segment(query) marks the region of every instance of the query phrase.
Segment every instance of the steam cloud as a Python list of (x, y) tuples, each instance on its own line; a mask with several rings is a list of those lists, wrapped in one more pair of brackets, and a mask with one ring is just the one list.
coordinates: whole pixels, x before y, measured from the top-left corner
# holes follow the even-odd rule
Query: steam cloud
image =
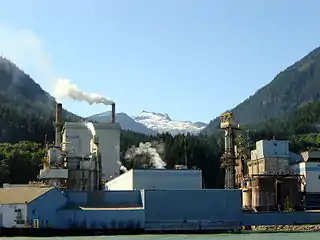
[(85, 125), (88, 129), (89, 131), (90, 129), (90, 131), (93, 137), (94, 135), (95, 137), (96, 133), (95, 128), (92, 122), (86, 122), (84, 123)]
[(140, 143), (138, 147), (133, 146), (126, 152), (125, 157), (126, 161), (131, 162), (129, 161), (133, 162), (137, 161), (140, 162), (145, 166), (158, 169), (165, 169), (166, 165), (166, 163), (162, 160), (158, 151), (156, 147), (152, 145), (156, 145), (157, 145), (158, 149), (163, 149), (163, 145), (155, 143), (151, 144), (150, 142), (145, 142), (147, 143)]
[(75, 84), (71, 83), (68, 79), (59, 79), (56, 83), (54, 90), (54, 96), (57, 98), (70, 98), (74, 100), (81, 101), (85, 101), (91, 105), (94, 104), (99, 104), (110, 105), (114, 103), (113, 101), (108, 99), (105, 97), (95, 93), (91, 94), (85, 92), (78, 88)]
[(119, 164), (120, 168), (120, 170), (124, 172), (128, 172), (128, 169), (119, 161), (116, 162)]
[[(71, 83), (66, 79), (61, 79), (57, 80), (59, 76), (53, 69), (50, 57), (50, 53), (46, 50), (46, 46), (36, 34), (29, 29), (18, 29), (7, 26), (0, 23), (0, 56), (5, 58), (11, 61), (28, 74), (48, 92), (52, 93), (57, 99), (62, 98), (70, 98), (79, 101), (85, 101), (91, 104), (102, 104), (109, 105), (114, 103), (114, 102), (98, 94), (89, 94), (81, 90), (75, 85)], [(21, 73), (17, 71), (13, 73), (13, 81), (19, 81)], [(8, 65), (2, 67), (7, 68), (11, 71), (12, 67)]]

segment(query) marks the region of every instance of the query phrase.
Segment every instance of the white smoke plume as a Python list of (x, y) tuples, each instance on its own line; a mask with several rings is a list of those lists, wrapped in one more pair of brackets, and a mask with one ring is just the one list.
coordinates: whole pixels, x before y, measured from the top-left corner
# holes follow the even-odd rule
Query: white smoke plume
[(94, 104), (99, 104), (110, 105), (114, 103), (112, 100), (110, 100), (103, 96), (95, 93), (91, 94), (87, 93), (84, 91), (78, 88), (75, 84), (72, 83), (67, 79), (60, 78), (56, 83), (54, 89), (54, 96), (59, 99), (66, 98), (70, 98), (74, 100), (81, 101), (85, 101), (91, 105)]
[(116, 162), (119, 164), (120, 168), (120, 170), (124, 172), (128, 172), (128, 169), (119, 161)]
[[(47, 50), (45, 45), (35, 33), (29, 29), (18, 29), (6, 25), (0, 24), (0, 56), (8, 59), (29, 75), (48, 92), (58, 99), (69, 98), (79, 101), (85, 101), (91, 104), (102, 104), (109, 105), (113, 103), (113, 101), (109, 100), (105, 97), (95, 94), (89, 94), (79, 89), (76, 85), (71, 83), (66, 79), (59, 79), (59, 74), (56, 73), (50, 59), (50, 51)], [(21, 72), (15, 71), (17, 72), (13, 72), (13, 81), (19, 81)], [(2, 66), (3, 67), (10, 67), (8, 66)]]
[(91, 122), (86, 122), (84, 123), (85, 125), (88, 129), (89, 131), (90, 129), (90, 131), (93, 137), (94, 136), (96, 135), (96, 131), (93, 123)]
[[(141, 164), (145, 167), (149, 167), (159, 169), (165, 169), (166, 165), (166, 164), (162, 159), (159, 153), (154, 145), (156, 144), (154, 142), (153, 146), (150, 142), (145, 142), (147, 143), (140, 143), (138, 147), (133, 146), (126, 152), (125, 157), (126, 161), (134, 163), (135, 161), (140, 163)], [(161, 144), (157, 144), (158, 146), (162, 146)]]
[[(119, 164), (120, 170), (124, 172), (128, 172), (128, 169), (119, 161), (116, 162)], [(116, 154), (117, 152), (119, 159), (120, 157), (120, 146), (119, 144), (115, 144), (114, 147), (116, 151)]]

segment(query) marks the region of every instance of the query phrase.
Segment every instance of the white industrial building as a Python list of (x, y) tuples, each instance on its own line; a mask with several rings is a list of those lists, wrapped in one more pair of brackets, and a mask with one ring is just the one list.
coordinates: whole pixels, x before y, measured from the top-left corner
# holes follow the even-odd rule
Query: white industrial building
[(291, 166), (291, 169), (296, 172), (303, 176), (304, 176), (305, 182), (304, 188), (304, 192), (312, 194), (320, 194), (320, 151), (308, 151), (301, 153), (301, 154), (304, 161), (298, 163)]
[(136, 190), (145, 189), (176, 190), (197, 190), (202, 189), (202, 170), (173, 170), (153, 169), (139, 170), (135, 169), (131, 169), (131, 170), (110, 181), (106, 183), (106, 190)]
[[(103, 122), (105, 123), (93, 123), (95, 134), (99, 140), (99, 151), (101, 155), (102, 163), (102, 180), (107, 181), (119, 175), (119, 166), (118, 162), (120, 161), (120, 138), (121, 128), (118, 123)], [(74, 156), (88, 156), (92, 153), (91, 146), (92, 146), (91, 141), (93, 137), (92, 134), (88, 128), (84, 123), (70, 122), (65, 122), (62, 132), (62, 150), (68, 152), (68, 154), (74, 154)]]

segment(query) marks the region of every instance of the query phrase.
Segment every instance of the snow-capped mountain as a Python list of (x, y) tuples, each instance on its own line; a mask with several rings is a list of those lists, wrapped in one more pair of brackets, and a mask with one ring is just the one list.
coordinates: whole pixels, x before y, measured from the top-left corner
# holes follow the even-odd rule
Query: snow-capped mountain
[[(125, 113), (116, 113), (115, 117), (115, 121), (120, 124), (121, 128), (125, 130), (129, 130), (135, 132), (142, 133), (148, 135), (153, 135), (157, 133), (151, 129), (148, 128), (144, 125), (136, 121)], [(102, 113), (96, 114), (86, 118), (87, 120), (92, 121), (103, 122), (107, 122), (111, 121), (111, 111), (107, 111)]]
[(155, 112), (142, 111), (142, 113), (138, 116), (133, 118), (135, 121), (142, 124), (148, 128), (153, 130), (159, 133), (168, 132), (172, 134), (187, 133), (194, 134), (198, 134), (201, 130), (207, 126), (207, 124), (202, 122), (199, 122), (193, 123), (189, 121), (179, 121), (173, 120), (167, 115), (169, 114), (153, 113)]
[[(149, 135), (153, 135), (157, 133), (169, 132), (174, 135), (176, 134), (183, 133), (197, 134), (208, 125), (206, 123), (198, 122), (193, 123), (189, 121), (175, 121), (170, 118), (167, 114), (156, 113), (152, 112), (143, 111), (140, 115), (136, 117), (131, 117), (124, 113), (116, 113), (115, 118), (116, 122), (120, 124), (122, 129), (128, 130), (145, 134)], [(111, 121), (111, 112), (107, 111), (102, 113), (96, 114), (86, 118), (87, 120), (92, 121), (103, 122), (107, 122)]]

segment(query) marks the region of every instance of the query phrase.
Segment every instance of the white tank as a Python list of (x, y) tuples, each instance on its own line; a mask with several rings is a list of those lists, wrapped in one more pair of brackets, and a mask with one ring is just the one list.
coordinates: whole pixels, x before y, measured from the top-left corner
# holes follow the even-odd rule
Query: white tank
[(252, 189), (250, 189), (244, 188), (246, 189), (242, 189), (242, 207), (245, 208), (251, 208), (252, 206)]

